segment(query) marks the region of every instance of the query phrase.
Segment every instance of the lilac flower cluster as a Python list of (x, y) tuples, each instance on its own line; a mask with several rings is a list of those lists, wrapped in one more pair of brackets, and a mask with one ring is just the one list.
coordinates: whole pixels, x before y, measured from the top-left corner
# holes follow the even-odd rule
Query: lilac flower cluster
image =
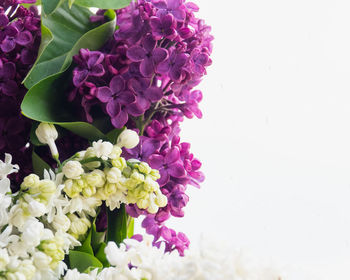
[(18, 5), (22, 3), (33, 3), (33, 0), (0, 0), (0, 156), (2, 159), (5, 152), (12, 154), (14, 162), (21, 165), (21, 172), (12, 175), (13, 182), (20, 182), (22, 178), (31, 171), (31, 149), (25, 146), (29, 143), (29, 138), (31, 122), (20, 114), (20, 105), (26, 91), (24, 87), (21, 83), (35, 61), (39, 47), (41, 35), (40, 30), (40, 18), (35, 6), (28, 9)]
[[(168, 197), (169, 204), (154, 215), (150, 215), (132, 205), (128, 205), (128, 213), (132, 216), (146, 215), (143, 225), (147, 232), (155, 235), (154, 244), (158, 246), (161, 242), (165, 242), (168, 251), (176, 249), (182, 254), (190, 243), (184, 234), (177, 233), (163, 224), (171, 216), (180, 217), (184, 215), (183, 209), (189, 199), (186, 193), (186, 185), (191, 184), (197, 186), (204, 178), (203, 174), (199, 171), (201, 164), (190, 152), (190, 144), (179, 142), (180, 124), (185, 117), (190, 118), (194, 116), (201, 118), (202, 114), (198, 106), (202, 98), (201, 90), (194, 89), (200, 82), (211, 62), (210, 55), (212, 51), (210, 28), (201, 20), (195, 17), (198, 8), (195, 4), (181, 0), (138, 0), (127, 7), (117, 11), (117, 23), (119, 27), (114, 36), (100, 51), (90, 51), (83, 48), (74, 59), (76, 66), (73, 72), (74, 88), (67, 98), (81, 108), (83, 119), (90, 122), (94, 120), (94, 112), (101, 111), (108, 116), (113, 127), (118, 128), (125, 126), (139, 131), (141, 138), (140, 145), (132, 150), (126, 151), (124, 156), (141, 159), (160, 171), (161, 177), (158, 181), (164, 194)], [(95, 21), (104, 21), (103, 11), (99, 11), (91, 20)]]

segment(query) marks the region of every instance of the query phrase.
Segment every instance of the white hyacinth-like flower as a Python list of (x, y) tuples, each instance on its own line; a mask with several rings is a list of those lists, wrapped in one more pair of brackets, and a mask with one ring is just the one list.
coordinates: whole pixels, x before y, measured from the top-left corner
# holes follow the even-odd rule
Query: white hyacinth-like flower
[(132, 130), (126, 129), (119, 135), (116, 146), (117, 144), (120, 148), (124, 147), (128, 149), (131, 149), (137, 146), (140, 140), (138, 135), (137, 132), (136, 132)]
[(45, 123), (40, 123), (38, 127), (35, 132), (38, 139), (42, 144), (47, 144), (49, 147), (53, 158), (58, 159), (58, 152), (57, 147), (55, 143), (55, 141), (58, 137), (58, 133), (54, 125), (53, 124)]
[(74, 161), (69, 161), (63, 166), (62, 171), (65, 176), (70, 179), (78, 179), (84, 172), (84, 170), (81, 165), (80, 162), (76, 161), (72, 160)]

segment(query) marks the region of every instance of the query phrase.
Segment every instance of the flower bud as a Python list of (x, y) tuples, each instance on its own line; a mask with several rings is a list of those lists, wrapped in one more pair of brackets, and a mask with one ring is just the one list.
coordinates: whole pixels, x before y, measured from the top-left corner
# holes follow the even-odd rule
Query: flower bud
[(125, 129), (119, 136), (116, 145), (122, 148), (124, 147), (128, 149), (131, 149), (137, 146), (140, 140), (138, 135), (137, 132), (133, 131), (134, 130)]
[(109, 183), (115, 183), (119, 182), (122, 175), (121, 171), (117, 168), (115, 167), (113, 167), (106, 171), (106, 178)]
[(8, 254), (7, 249), (0, 249), (0, 271), (4, 271), (7, 265), (10, 261), (9, 255)]
[(84, 169), (83, 169), (81, 164), (77, 161), (69, 161), (63, 166), (62, 171), (65, 176), (70, 179), (77, 179), (84, 173)]
[(21, 189), (33, 188), (37, 187), (40, 181), (40, 178), (35, 174), (31, 174), (27, 176), (23, 179), (23, 181), (21, 185)]
[(105, 141), (99, 140), (96, 142), (95, 140), (93, 143), (93, 148), (95, 152), (96, 156), (96, 157), (101, 158), (104, 160), (107, 160), (111, 153), (112, 153), (113, 147), (112, 143)]
[(42, 252), (38, 251), (33, 254), (33, 262), (36, 267), (40, 269), (44, 267), (48, 267), (50, 264), (52, 259), (51, 258), (51, 257)]
[(70, 221), (71, 219), (71, 224), (70, 231), (73, 235), (77, 237), (86, 233), (91, 225), (90, 221), (86, 218), (80, 218), (77, 216), (73, 214), (70, 214), (69, 217)]
[(53, 226), (56, 230), (63, 230), (61, 231), (67, 232), (69, 229), (71, 225), (71, 221), (70, 220), (66, 215), (62, 214), (60, 215), (58, 215), (54, 216), (52, 224)]
[(86, 174), (84, 178), (87, 183), (88, 184), (96, 188), (98, 188), (103, 187), (106, 181), (104, 172), (98, 169), (94, 169), (91, 173)]
[(31, 216), (32, 215), (34, 217), (39, 217), (43, 216), (46, 212), (46, 206), (44, 204), (37, 201), (33, 199), (28, 203), (28, 210)]
[(161, 193), (159, 193), (156, 195), (155, 202), (156, 203), (158, 207), (165, 207), (167, 205), (168, 201), (166, 196)]
[(58, 136), (57, 130), (53, 124), (45, 123), (40, 123), (38, 127), (35, 132), (38, 139), (41, 143), (46, 144), (49, 146), (52, 156), (56, 159), (58, 159), (58, 151), (55, 142)]
[(93, 196), (96, 192), (96, 187), (88, 184), (88, 185), (85, 186), (82, 191), (83, 196), (87, 198)]

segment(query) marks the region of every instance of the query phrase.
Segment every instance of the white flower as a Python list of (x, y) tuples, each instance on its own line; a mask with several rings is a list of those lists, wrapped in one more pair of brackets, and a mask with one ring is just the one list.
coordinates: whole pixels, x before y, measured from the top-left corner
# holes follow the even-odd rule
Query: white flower
[(41, 123), (38, 127), (35, 132), (38, 139), (41, 143), (46, 144), (49, 146), (52, 156), (57, 159), (58, 157), (58, 151), (55, 142), (58, 136), (57, 130), (53, 124), (45, 123)]
[(0, 179), (6, 178), (9, 174), (15, 173), (18, 172), (19, 167), (16, 163), (14, 166), (11, 162), (12, 162), (12, 156), (9, 154), (5, 153), (5, 161), (0, 160)]
[(69, 161), (63, 166), (62, 171), (64, 175), (68, 178), (73, 179), (79, 179), (80, 177), (84, 172), (84, 170), (81, 165), (80, 162), (76, 161), (72, 160), (74, 161)]
[(4, 194), (11, 192), (10, 185), (10, 180), (8, 178), (4, 178), (0, 180), (0, 194), (6, 195)]
[(35, 266), (39, 269), (45, 268), (48, 267), (52, 259), (51, 257), (40, 251), (33, 253), (33, 262)]
[(58, 215), (54, 216), (52, 224), (56, 231), (57, 230), (61, 230), (65, 232), (67, 232), (69, 229), (71, 224), (70, 220), (66, 215), (62, 214), (60, 215)]
[(47, 211), (46, 206), (42, 203), (41, 203), (34, 199), (29, 195), (25, 195), (24, 197), (25, 199), (28, 203), (28, 210), (31, 216), (32, 215), (34, 217), (40, 217), (44, 215)]
[(4, 225), (8, 224), (9, 221), (8, 208), (11, 204), (12, 200), (10, 196), (0, 193), (0, 227), (2, 227)]
[(107, 160), (110, 154), (112, 153), (113, 149), (113, 144), (109, 142), (100, 140), (96, 141), (93, 142), (93, 149), (96, 155), (96, 157), (101, 158), (104, 160)]
[(36, 219), (35, 218), (31, 218), (26, 221), (24, 228), (21, 239), (25, 243), (27, 247), (35, 247), (39, 245), (41, 240), (41, 238), (44, 233), (44, 225)]
[(122, 173), (121, 172), (118, 168), (114, 167), (113, 167), (107, 171), (106, 174), (106, 178), (109, 183), (117, 183), (119, 182), (121, 177), (122, 177)]
[(0, 249), (0, 271), (6, 270), (5, 269), (7, 265), (10, 261), (10, 260), (7, 249)]
[(64, 280), (95, 280), (97, 275), (98, 270), (96, 269), (90, 272), (89, 274), (85, 273), (81, 273), (76, 269), (72, 269), (74, 270), (68, 270), (64, 278)]
[(19, 229), (21, 230), (28, 217), (25, 214), (23, 210), (19, 204), (15, 204), (10, 210), (9, 217), (9, 223), (15, 226)]
[(138, 135), (135, 131), (127, 129), (126, 128), (119, 136), (116, 145), (122, 148), (123, 147), (128, 148), (126, 149), (131, 149), (137, 146), (140, 140)]

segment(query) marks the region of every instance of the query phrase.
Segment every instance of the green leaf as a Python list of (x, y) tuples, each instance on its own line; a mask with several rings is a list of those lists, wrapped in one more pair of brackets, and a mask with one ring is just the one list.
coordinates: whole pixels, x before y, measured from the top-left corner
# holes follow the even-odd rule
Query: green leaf
[(119, 9), (127, 6), (130, 4), (131, 0), (75, 0), (75, 4), (87, 7), (94, 7), (102, 9)]
[(47, 170), (51, 169), (51, 167), (33, 151), (32, 154), (32, 159), (33, 169), (34, 173), (38, 175), (38, 176), (42, 178), (44, 173), (45, 168)]
[(128, 218), (126, 213), (125, 206), (124, 204), (121, 204), (120, 208), (113, 211), (107, 210), (108, 216), (107, 240), (108, 241), (114, 241), (118, 246), (125, 239), (127, 238), (127, 222)]
[(92, 226), (92, 230), (91, 243), (92, 248), (95, 253), (99, 250), (101, 243), (103, 243), (105, 235), (105, 232), (97, 232), (95, 222), (95, 220)]
[(42, 0), (42, 11), (47, 15), (51, 14), (52, 13), (62, 4), (64, 0)]
[(82, 245), (78, 247), (75, 248), (75, 250), (80, 252), (84, 252), (91, 255), (94, 255), (93, 248), (92, 250), (91, 243), (92, 233), (92, 229), (90, 229), (88, 234), (85, 239)]
[(118, 137), (126, 128), (125, 126), (124, 128), (120, 129), (114, 129), (111, 131), (106, 135), (108, 139), (112, 144), (116, 144)]
[(106, 41), (112, 36), (116, 26), (115, 19), (115, 13), (112, 11), (107, 11), (106, 14), (111, 19), (106, 23), (97, 27), (96, 23), (89, 22), (92, 14), (89, 9), (79, 6), (73, 5), (70, 10), (67, 1), (54, 10), (51, 14), (47, 15), (43, 12), (42, 19), (42, 31), (44, 36), (40, 48), (40, 54), (34, 65), (23, 82), (28, 89), (45, 78), (68, 69), (72, 61), (72, 56), (78, 53), (81, 48), (87, 48), (91, 50), (96, 50), (103, 46)]
[(35, 6), (41, 5), (41, 0), (37, 0), (35, 3), (31, 3), (31, 4), (24, 3), (20, 4), (22, 6), (26, 8), (28, 8), (33, 5), (37, 5)]
[(105, 253), (104, 250), (106, 246), (106, 243), (101, 243), (101, 244), (95, 256), (103, 265), (105, 267), (109, 267), (110, 265), (108, 261)]
[(76, 251), (70, 251), (69, 254), (69, 258), (70, 268), (72, 269), (77, 268), (78, 271), (82, 273), (83, 272), (90, 267), (98, 268), (102, 268), (104, 266), (103, 265), (97, 258), (92, 255), (88, 254), (84, 252)]
[(130, 238), (134, 235), (134, 218), (130, 217), (129, 216), (129, 221), (127, 231), (127, 237)]

